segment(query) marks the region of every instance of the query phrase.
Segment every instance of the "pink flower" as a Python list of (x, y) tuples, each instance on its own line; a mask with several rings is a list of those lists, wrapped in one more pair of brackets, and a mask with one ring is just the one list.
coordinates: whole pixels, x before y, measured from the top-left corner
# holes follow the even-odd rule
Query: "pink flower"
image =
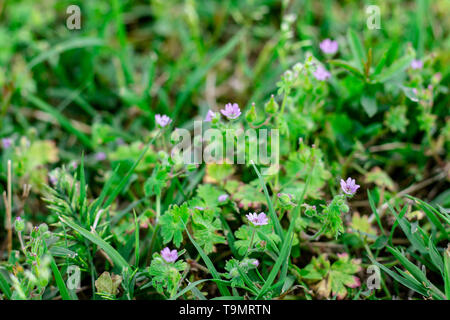
[(221, 109), (220, 112), (226, 117), (230, 120), (233, 120), (237, 118), (241, 115), (241, 112), (239, 107), (237, 103), (232, 103), (234, 104), (229, 103), (225, 105), (225, 109)]
[(349, 177), (345, 182), (343, 179), (341, 179), (340, 184), (343, 191), (345, 193), (349, 195), (354, 195), (356, 192), (359, 187), (360, 189), (360, 185), (358, 185), (355, 183), (355, 179), (353, 179)]
[(413, 59), (410, 65), (412, 69), (422, 69), (423, 67), (423, 62), (419, 59)]
[(338, 49), (338, 45), (337, 41), (334, 41), (330, 39), (324, 39), (320, 44), (320, 49), (326, 54), (330, 54), (332, 55), (336, 53)]
[(12, 144), (12, 139), (10, 138), (2, 138), (2, 147), (5, 149), (9, 148)]
[(331, 73), (327, 71), (324, 67), (320, 66), (318, 66), (316, 70), (313, 74), (316, 79), (320, 81), (324, 81), (330, 78), (331, 77)]
[(103, 152), (99, 152), (95, 154), (95, 159), (98, 161), (102, 161), (106, 159), (106, 154)]
[(228, 200), (229, 196), (227, 194), (223, 194), (219, 196), (218, 199), (219, 202), (226, 202), (224, 201)]
[(166, 247), (161, 251), (161, 255), (164, 260), (169, 263), (175, 262), (178, 258), (178, 253), (176, 249), (172, 250), (171, 250), (167, 247)]
[(216, 113), (211, 110), (209, 110), (204, 120), (206, 122), (211, 122), (213, 118), (217, 117), (216, 116)]
[(163, 115), (157, 114), (155, 116), (155, 121), (160, 127), (164, 127), (171, 123), (173, 121), (167, 115)]
[(263, 212), (259, 214), (255, 213), (251, 213), (246, 215), (247, 219), (255, 226), (266, 225), (268, 224), (268, 219), (265, 213)]

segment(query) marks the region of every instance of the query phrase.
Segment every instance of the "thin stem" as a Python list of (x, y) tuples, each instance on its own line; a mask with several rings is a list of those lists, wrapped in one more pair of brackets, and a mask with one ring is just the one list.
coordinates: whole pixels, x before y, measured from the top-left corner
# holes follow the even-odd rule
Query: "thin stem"
[(247, 257), (253, 245), (253, 242), (255, 234), (255, 228), (252, 227), (252, 234), (249, 246), (244, 257), (244, 259)]

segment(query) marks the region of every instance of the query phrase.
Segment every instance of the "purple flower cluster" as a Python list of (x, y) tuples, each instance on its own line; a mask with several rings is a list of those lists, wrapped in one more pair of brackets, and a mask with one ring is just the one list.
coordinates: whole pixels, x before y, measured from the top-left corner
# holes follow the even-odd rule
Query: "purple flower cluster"
[(155, 121), (160, 127), (164, 127), (168, 125), (172, 122), (172, 119), (166, 115), (155, 114)]
[(334, 41), (330, 39), (324, 39), (320, 44), (320, 48), (325, 54), (329, 54), (331, 55), (335, 54), (338, 50), (338, 45), (337, 41)]
[(251, 213), (246, 215), (247, 219), (255, 226), (266, 225), (268, 224), (268, 219), (265, 213), (263, 212), (259, 214), (255, 213)]
[(165, 247), (161, 252), (161, 256), (166, 262), (170, 263), (175, 262), (178, 258), (178, 253), (176, 249), (172, 250), (171, 250), (167, 247)]
[(342, 189), (345, 194), (350, 195), (354, 195), (360, 186), (355, 183), (355, 179), (353, 179), (349, 177), (345, 182), (343, 179), (341, 179), (340, 184)]

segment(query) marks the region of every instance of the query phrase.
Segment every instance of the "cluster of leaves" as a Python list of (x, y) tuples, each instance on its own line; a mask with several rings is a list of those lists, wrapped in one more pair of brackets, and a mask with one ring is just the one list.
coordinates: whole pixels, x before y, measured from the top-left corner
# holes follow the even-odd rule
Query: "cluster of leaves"
[[(187, 1), (181, 4), (171, 1), (82, 1), (83, 28), (75, 33), (61, 23), (70, 1), (43, 1), (21, 0), (1, 7), (0, 89), (1, 187), (13, 200), (13, 210), (0, 210), (1, 220), (22, 216), (16, 221), (14, 237), (10, 241), (11, 229), (0, 227), (0, 240), (14, 249), (0, 254), (0, 299), (146, 299), (161, 298), (304, 299), (323, 298), (376, 299), (405, 298), (448, 299), (450, 295), (449, 212), (450, 202), (449, 181), (450, 118), (448, 101), (448, 5), (445, 1), (416, 0), (415, 5), (392, 0), (380, 2), (381, 12), (390, 12), (390, 22), (380, 30), (366, 29), (366, 18), (359, 2), (267, 1)], [(216, 129), (219, 137), (234, 135), (238, 154), (245, 154), (246, 166), (223, 163), (187, 164), (173, 152), (175, 128), (192, 128), (192, 118), (204, 118), (210, 108), (217, 116), (203, 127)], [(243, 144), (237, 143), (247, 128), (280, 130), (279, 163), (257, 166), (250, 163), (257, 140), (246, 137)], [(380, 288), (374, 290), (364, 282), (364, 267), (380, 267)], [(243, 115), (231, 122), (218, 111), (230, 100), (239, 104)], [(354, 177), (362, 187), (353, 197), (340, 191), (340, 178)], [(246, 214), (265, 211), (269, 223), (258, 227), (246, 218)], [(340, 50), (330, 55), (319, 48), (324, 38), (336, 39)], [(79, 290), (68, 285), (74, 265), (80, 270)], [(173, 122), (163, 128), (153, 121), (155, 114), (167, 114)], [(165, 246), (178, 251), (176, 261), (167, 260), (161, 251)], [(12, 160), (12, 177), (7, 173), (8, 160)], [(275, 153), (269, 140), (267, 154)], [(417, 59), (422, 67), (411, 67)], [(327, 77), (316, 76), (320, 69)]]

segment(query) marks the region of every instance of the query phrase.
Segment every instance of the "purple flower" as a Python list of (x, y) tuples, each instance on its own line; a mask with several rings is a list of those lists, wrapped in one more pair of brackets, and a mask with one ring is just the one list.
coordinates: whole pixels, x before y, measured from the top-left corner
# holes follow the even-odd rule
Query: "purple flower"
[(226, 117), (230, 120), (232, 120), (238, 118), (241, 114), (240, 108), (239, 107), (237, 103), (232, 103), (234, 104), (229, 103), (225, 105), (225, 109), (221, 109), (220, 112)]
[(203, 211), (204, 209), (204, 207), (198, 206), (193, 207), (198, 210)]
[(12, 139), (10, 138), (2, 138), (2, 147), (5, 149), (9, 148), (12, 144)]
[(160, 127), (164, 127), (171, 123), (172, 121), (172, 119), (166, 115), (155, 114), (155, 121)]
[(252, 213), (246, 215), (246, 216), (250, 222), (252, 222), (254, 226), (267, 225), (268, 223), (268, 219), (265, 213), (263, 212), (259, 214), (255, 213)]
[(218, 199), (219, 202), (226, 202), (224, 201), (228, 200), (229, 196), (227, 194), (223, 194), (219, 196)]
[(423, 67), (423, 62), (419, 59), (413, 59), (410, 65), (412, 69), (422, 69)]
[(171, 250), (167, 247), (166, 247), (161, 251), (161, 255), (164, 260), (169, 263), (175, 262), (178, 258), (178, 253), (176, 249), (172, 250)]
[(98, 161), (102, 161), (106, 159), (106, 154), (103, 152), (99, 152), (95, 154), (95, 159)]
[(332, 55), (336, 53), (338, 49), (338, 45), (337, 41), (334, 41), (330, 39), (324, 39), (320, 44), (320, 49), (326, 54), (330, 54)]
[(256, 267), (260, 266), (259, 265), (259, 262), (256, 258), (253, 262), (252, 260), (252, 264)]
[(355, 194), (357, 190), (360, 186), (355, 183), (355, 179), (353, 179), (349, 177), (345, 182), (343, 179), (341, 179), (340, 184), (343, 191), (345, 193), (349, 195), (351, 195)]
[(211, 110), (209, 110), (204, 120), (206, 122), (211, 122), (213, 118), (217, 117), (216, 116), (216, 113)]
[(331, 73), (327, 71), (324, 67), (320, 66), (318, 66), (316, 70), (313, 74), (316, 79), (320, 81), (324, 81), (331, 77)]
[(58, 181), (58, 179), (55, 173), (49, 173), (48, 176), (50, 181), (52, 185), (56, 185)]

